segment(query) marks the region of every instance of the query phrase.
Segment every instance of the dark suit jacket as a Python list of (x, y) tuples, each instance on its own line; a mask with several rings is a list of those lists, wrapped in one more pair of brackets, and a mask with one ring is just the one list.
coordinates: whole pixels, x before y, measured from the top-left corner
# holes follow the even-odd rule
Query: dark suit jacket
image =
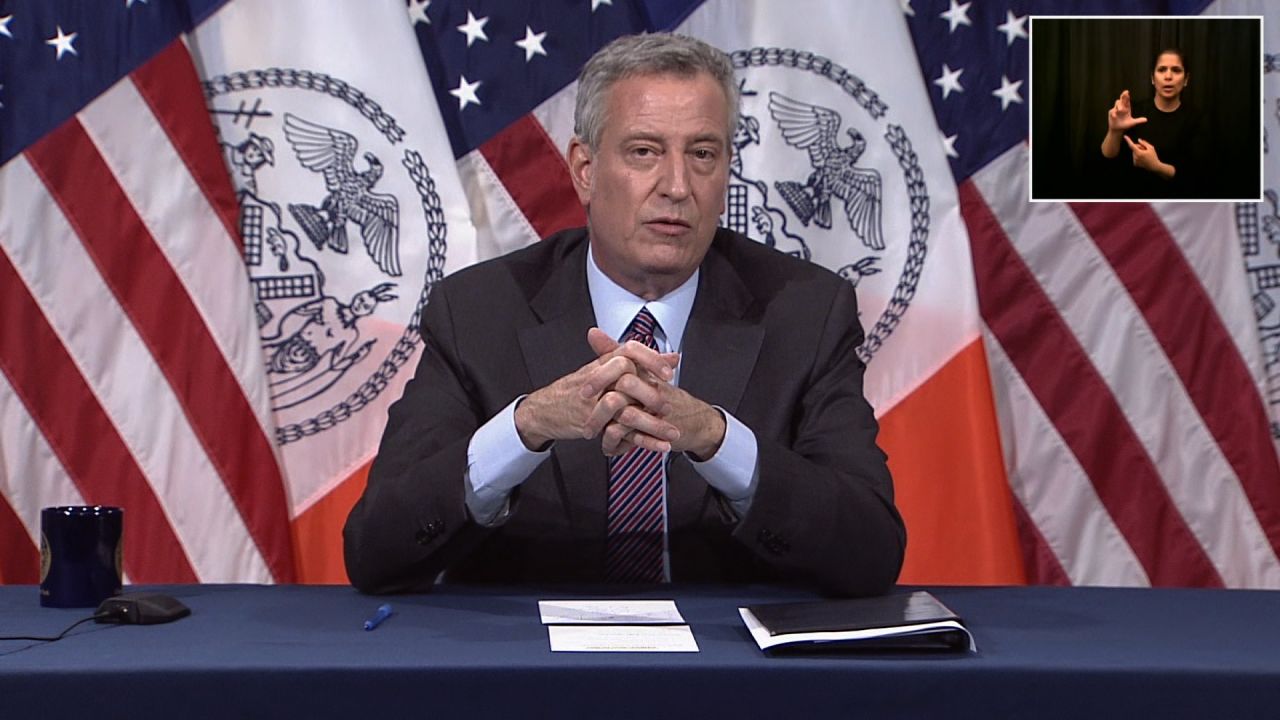
[[(837, 594), (875, 594), (889, 589), (900, 570), (906, 537), (883, 454), (875, 444), (877, 424), (862, 392), (864, 366), (854, 352), (862, 338), (852, 286), (833, 274), (721, 228), (702, 264), (697, 294), (683, 340), (680, 386), (696, 397), (726, 409), (753, 430), (758, 440), (759, 483), (749, 512), (739, 520), (680, 453), (668, 464), (668, 522), (672, 580), (683, 582), (796, 582)], [(344, 532), (346, 568), (355, 587), (368, 592), (426, 590), (442, 570), (446, 581), (545, 582), (603, 579), (608, 467), (598, 440), (557, 441), (546, 461), (513, 493), (509, 521), (494, 529), (472, 522), (463, 500), (467, 449), (473, 431), (513, 400), (580, 368), (595, 357), (585, 338), (595, 319), (586, 282), (587, 233), (579, 228), (454, 274), (432, 289), (421, 326), (426, 347), (414, 378), (390, 410), (388, 424), (364, 494), (350, 514)]]

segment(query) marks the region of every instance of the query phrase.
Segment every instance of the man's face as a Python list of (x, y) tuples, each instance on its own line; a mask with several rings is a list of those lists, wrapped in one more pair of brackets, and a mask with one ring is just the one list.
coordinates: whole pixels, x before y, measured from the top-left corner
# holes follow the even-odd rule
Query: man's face
[(689, 77), (673, 75), (634, 76), (615, 83), (607, 94), (605, 120), (598, 149), (593, 152), (576, 138), (570, 146), (569, 163), (578, 197), (586, 208), (592, 247), (602, 272), (641, 298), (653, 299), (680, 286), (700, 264), (712, 240), (725, 200), (729, 163), (728, 112), (726, 95), (712, 77), (704, 73)]

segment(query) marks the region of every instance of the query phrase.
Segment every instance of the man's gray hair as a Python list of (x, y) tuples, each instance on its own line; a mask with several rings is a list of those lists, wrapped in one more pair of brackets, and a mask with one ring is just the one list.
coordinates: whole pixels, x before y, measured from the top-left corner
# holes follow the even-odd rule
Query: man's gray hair
[(633, 76), (670, 75), (691, 77), (706, 72), (721, 86), (728, 104), (728, 125), (725, 139), (731, 139), (739, 116), (739, 92), (731, 61), (724, 52), (696, 38), (672, 33), (653, 33), (620, 37), (599, 50), (586, 64), (579, 75), (574, 120), (574, 133), (594, 151), (598, 149), (605, 122), (607, 93), (616, 82)]

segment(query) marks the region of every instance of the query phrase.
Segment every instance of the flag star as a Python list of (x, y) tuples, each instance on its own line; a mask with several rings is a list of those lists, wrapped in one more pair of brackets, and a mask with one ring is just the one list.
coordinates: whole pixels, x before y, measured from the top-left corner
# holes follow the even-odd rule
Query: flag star
[(481, 81), (477, 81), (469, 83), (464, 76), (460, 76), (460, 82), (458, 87), (448, 92), (459, 100), (459, 111), (463, 110), (469, 104), (473, 103), (478, 105), (482, 104), (475, 92), (482, 83)]
[(8, 27), (9, 22), (13, 19), (13, 15), (8, 15), (6, 16), (0, 17), (0, 34), (10, 38), (13, 37)]
[(948, 11), (941, 13), (939, 17), (946, 19), (950, 24), (950, 32), (954, 33), (958, 26), (963, 25), (972, 25), (967, 13), (972, 3), (971, 2), (960, 4), (954, 0), (950, 0), (950, 6)]
[(592, 0), (592, 4), (591, 11), (594, 13), (596, 9), (602, 5), (607, 5), (612, 6), (612, 0)]
[(149, 1), (147, 0), (126, 0), (126, 8), (131, 8), (135, 2), (141, 2), (145, 4)]
[(1019, 95), (1018, 90), (1023, 81), (1010, 82), (1006, 76), (1002, 74), (1002, 82), (1001, 87), (993, 92), (992, 95), (1001, 99), (1002, 103), (1002, 111), (1006, 110), (1010, 103), (1023, 103), (1022, 99)]
[(484, 31), (484, 27), (490, 19), (488, 17), (476, 18), (468, 9), (467, 18), (467, 22), (462, 25), (457, 26), (458, 30), (467, 36), (467, 46), (470, 47), (477, 39), (486, 41), (486, 43), (489, 39)]
[(430, 21), (427, 12), (432, 0), (410, 0), (407, 10), (412, 25), (416, 25), (420, 22), (424, 24), (430, 25)]
[(959, 135), (949, 135), (941, 134), (942, 142), (946, 156), (950, 158), (959, 158), (954, 146)]
[(78, 55), (73, 45), (78, 33), (74, 32), (66, 34), (61, 30), (60, 26), (56, 26), (57, 33), (55, 37), (47, 39), (44, 43), (56, 48), (56, 60), (60, 60), (65, 53), (69, 52), (74, 55)]
[(910, 17), (914, 17), (915, 15), (914, 10), (911, 6), (911, 0), (899, 0), (900, 8), (902, 12), (906, 15)]
[(958, 79), (964, 69), (951, 70), (945, 62), (942, 67), (942, 75), (932, 82), (941, 88), (944, 101), (949, 95), (951, 91), (963, 92), (963, 88), (958, 81)]
[(546, 56), (547, 52), (543, 47), (542, 43), (548, 33), (544, 32), (534, 34), (530, 26), (526, 26), (526, 34), (523, 40), (517, 40), (514, 44), (524, 50), (526, 55), (526, 62), (530, 62), (535, 55), (541, 55)]
[(1028, 39), (1028, 34), (1026, 28), (1028, 16), (1016, 17), (1011, 10), (1006, 10), (1006, 22), (998, 26), (997, 29), (1006, 34), (1007, 42), (1007, 46), (1011, 46), (1015, 39), (1019, 38)]

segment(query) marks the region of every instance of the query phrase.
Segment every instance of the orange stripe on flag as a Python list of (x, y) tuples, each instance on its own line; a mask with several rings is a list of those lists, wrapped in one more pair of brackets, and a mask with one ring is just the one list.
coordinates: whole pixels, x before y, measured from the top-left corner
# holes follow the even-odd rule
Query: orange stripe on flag
[(922, 385), (882, 416), (879, 443), (888, 455), (895, 486), (895, 499), (908, 528), (908, 546), (900, 582), (907, 584), (1021, 584), (1026, 582), (1009, 487), (1004, 469), (984, 350), (980, 338), (967, 346)]
[(292, 521), (292, 526), (298, 582), (305, 584), (349, 584), (343, 560), (342, 528), (351, 509), (364, 491), (371, 462), (358, 469), (331, 491)]

